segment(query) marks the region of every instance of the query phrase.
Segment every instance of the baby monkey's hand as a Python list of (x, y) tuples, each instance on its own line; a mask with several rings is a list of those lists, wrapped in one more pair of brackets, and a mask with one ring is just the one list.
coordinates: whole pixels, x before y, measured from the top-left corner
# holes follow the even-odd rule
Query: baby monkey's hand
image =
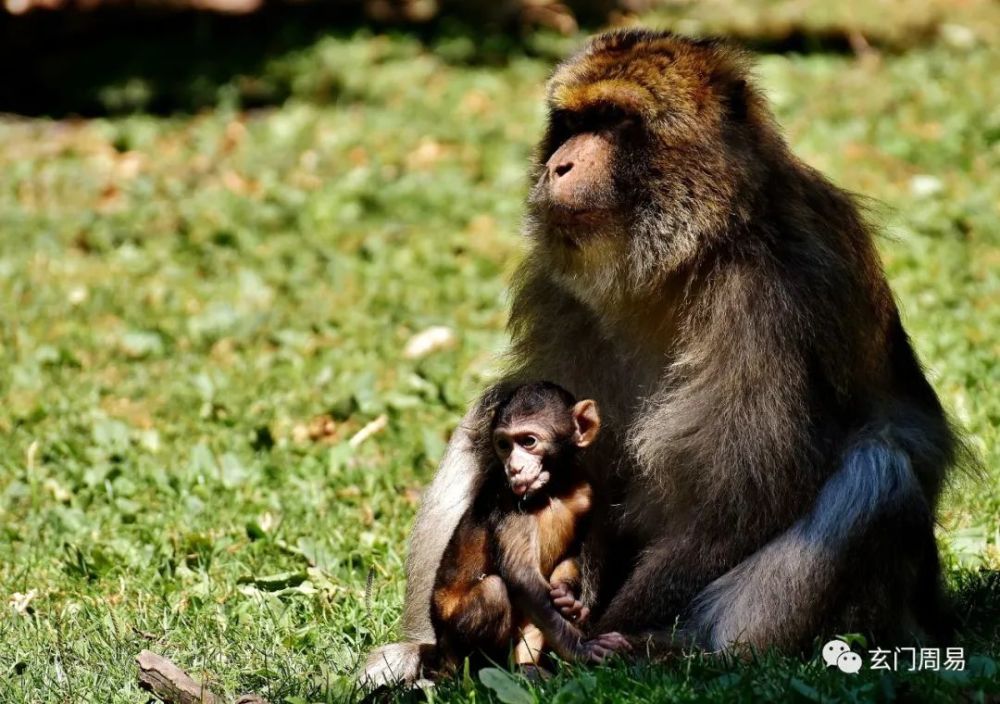
[(626, 638), (617, 632), (610, 632), (598, 636), (581, 644), (582, 658), (587, 661), (595, 663), (601, 663), (614, 654), (626, 653), (632, 651), (632, 646)]
[(581, 601), (577, 599), (570, 585), (561, 582), (552, 585), (550, 592), (550, 598), (553, 604), (559, 611), (563, 617), (572, 622), (577, 623), (583, 623), (587, 618), (590, 612), (589, 608), (584, 605)]

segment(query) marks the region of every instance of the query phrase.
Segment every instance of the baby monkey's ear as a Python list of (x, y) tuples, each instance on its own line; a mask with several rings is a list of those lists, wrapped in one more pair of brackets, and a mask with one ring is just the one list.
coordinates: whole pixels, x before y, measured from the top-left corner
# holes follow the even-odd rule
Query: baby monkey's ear
[(596, 439), (601, 423), (596, 402), (587, 398), (575, 404), (572, 409), (573, 422), (575, 430), (573, 440), (574, 444), (581, 448), (589, 446)]

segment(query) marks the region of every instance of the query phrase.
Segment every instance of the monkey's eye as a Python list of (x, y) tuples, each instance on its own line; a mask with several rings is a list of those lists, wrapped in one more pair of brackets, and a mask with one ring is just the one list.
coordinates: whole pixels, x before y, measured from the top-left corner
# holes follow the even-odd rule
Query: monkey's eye
[(510, 440), (506, 438), (498, 438), (495, 443), (497, 450), (504, 453), (509, 452), (512, 448), (512, 444)]
[(594, 111), (594, 119), (604, 125), (613, 126), (622, 122), (626, 119), (630, 117), (628, 113), (616, 106), (612, 105), (603, 105)]
[(583, 116), (578, 113), (566, 110), (556, 110), (551, 117), (551, 123), (560, 139), (565, 139), (582, 130), (584, 126)]
[(632, 128), (638, 124), (638, 116), (612, 104), (605, 104), (596, 107), (586, 116), (591, 125), (591, 129), (615, 131)]
[(639, 118), (630, 114), (625, 114), (616, 122), (615, 126), (617, 129), (628, 130), (638, 127), (640, 124)]
[(528, 448), (534, 447), (537, 443), (537, 439), (535, 436), (529, 435), (521, 439), (520, 443), (523, 447)]

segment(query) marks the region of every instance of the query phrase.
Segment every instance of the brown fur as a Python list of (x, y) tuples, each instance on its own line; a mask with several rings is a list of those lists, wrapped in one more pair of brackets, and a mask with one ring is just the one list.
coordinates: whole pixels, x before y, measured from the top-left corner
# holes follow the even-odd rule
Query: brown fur
[[(533, 245), (516, 277), (511, 315), (510, 369), (504, 384), (541, 377), (601, 402), (604, 427), (586, 463), (599, 501), (581, 557), (584, 600), (594, 605), (598, 630), (615, 629), (665, 642), (674, 628), (708, 648), (801, 649), (836, 632), (861, 631), (882, 643), (949, 638), (933, 530), (935, 506), (949, 471), (963, 452), (912, 350), (878, 259), (872, 231), (852, 198), (790, 152), (753, 81), (745, 54), (714, 41), (695, 41), (665, 33), (632, 30), (602, 35), (556, 70), (549, 88), (550, 122), (537, 153), (525, 229)], [(438, 497), (467, 502), (472, 493), (453, 482), (484, 460), (478, 444), (482, 419), (498, 393), (490, 390), (461, 427), (412, 534), (407, 621), (411, 638), (427, 637), (419, 606), (427, 603), (427, 577), (417, 565), (434, 560), (442, 547), (426, 533), (452, 515)], [(614, 136), (601, 175), (576, 174), (582, 186), (555, 191), (555, 178), (573, 178), (568, 142), (589, 135)], [(408, 650), (401, 644), (379, 652), (405, 660)]]
[[(566, 248), (558, 236), (566, 221), (546, 206), (546, 179), (540, 176), (530, 200), (529, 232), (537, 247), (522, 269), (513, 310), (514, 356), (524, 374), (543, 374), (602, 400), (609, 425), (620, 425), (627, 454), (619, 534), (646, 546), (637, 569), (613, 598), (600, 626), (635, 631), (651, 626), (649, 604), (658, 604), (664, 629), (678, 618), (694, 623), (705, 608), (699, 592), (803, 516), (852, 451), (876, 433), (897, 452), (889, 463), (920, 482), (924, 504), (933, 507), (957, 444), (905, 338), (866, 223), (851, 198), (790, 154), (748, 73), (746, 56), (722, 45), (651, 33), (629, 32), (602, 37), (555, 72), (549, 91), (553, 122), (539, 150), (539, 172), (562, 138), (559, 115), (613, 108), (638, 111), (645, 129), (622, 137), (610, 164), (621, 213), (595, 226), (575, 226), (580, 249)], [(765, 639), (747, 631), (738, 635), (759, 645), (803, 643), (795, 633), (821, 627), (826, 618), (815, 612)], [(597, 368), (576, 362), (573, 370), (554, 368), (550, 350), (571, 340), (594, 355)], [(892, 634), (911, 616), (888, 601), (872, 609), (888, 611), (854, 627)], [(926, 601), (925, 631), (940, 631), (938, 597)], [(819, 593), (837, 593), (832, 585), (815, 585), (809, 598), (821, 601)], [(559, 319), (567, 337), (554, 337), (549, 321)], [(592, 344), (591, 328), (602, 330), (603, 344)], [(897, 556), (901, 576), (914, 563)], [(633, 398), (616, 398), (621, 387), (633, 390)], [(619, 103), (617, 94), (628, 86), (628, 97)], [(936, 575), (925, 591), (935, 593)]]
[(515, 497), (504, 478), (504, 466), (498, 457), (488, 464), (483, 488), (456, 528), (440, 562), (431, 601), (431, 617), (438, 643), (431, 669), (452, 672), (464, 657), (477, 656), (498, 661), (515, 645), (517, 662), (534, 664), (545, 645), (567, 658), (587, 658), (590, 652), (579, 630), (563, 618), (549, 600), (549, 586), (560, 584), (577, 591), (580, 573), (576, 560), (584, 525), (592, 505), (592, 488), (579, 468), (574, 441), (575, 426), (572, 417), (575, 401), (559, 388), (536, 384), (514, 390), (494, 411), (494, 434), (514, 429), (528, 433), (545, 432), (551, 438), (544, 459), (552, 478), (536, 495)]

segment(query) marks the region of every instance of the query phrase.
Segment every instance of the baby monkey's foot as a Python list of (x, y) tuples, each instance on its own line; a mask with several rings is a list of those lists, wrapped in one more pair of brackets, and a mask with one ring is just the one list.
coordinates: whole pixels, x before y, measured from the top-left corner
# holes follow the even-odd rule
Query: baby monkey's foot
[(616, 653), (631, 651), (632, 647), (627, 639), (617, 632), (610, 632), (598, 636), (581, 644), (583, 651), (583, 659), (596, 663), (601, 663), (610, 656)]
[(590, 612), (589, 608), (584, 605), (581, 601), (577, 599), (575, 593), (569, 585), (565, 583), (559, 583), (552, 585), (550, 592), (550, 597), (553, 604), (567, 620), (577, 623), (583, 623), (587, 618)]

